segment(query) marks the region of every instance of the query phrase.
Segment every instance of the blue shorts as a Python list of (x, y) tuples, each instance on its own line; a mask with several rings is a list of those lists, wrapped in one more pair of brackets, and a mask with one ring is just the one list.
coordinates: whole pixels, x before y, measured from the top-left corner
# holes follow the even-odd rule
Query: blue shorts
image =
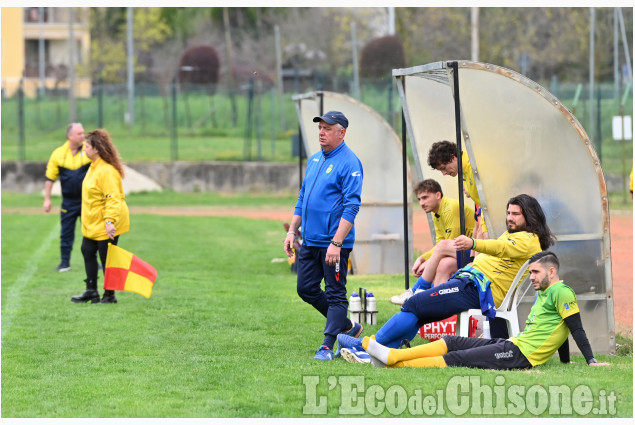
[(472, 280), (467, 277), (461, 277), (457, 276), (452, 278), (447, 282), (414, 295), (405, 302), (401, 311), (413, 313), (418, 319), (417, 325), (418, 327), (445, 319), (466, 310), (473, 308), (480, 308), (480, 304), (478, 290)]

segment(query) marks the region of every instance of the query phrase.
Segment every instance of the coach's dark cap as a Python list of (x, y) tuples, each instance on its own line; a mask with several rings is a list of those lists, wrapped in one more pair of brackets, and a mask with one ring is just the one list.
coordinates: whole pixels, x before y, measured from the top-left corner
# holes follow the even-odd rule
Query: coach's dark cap
[(329, 111), (322, 116), (318, 116), (313, 118), (313, 122), (317, 122), (324, 121), (331, 125), (336, 124), (340, 124), (344, 128), (348, 128), (348, 120), (342, 112), (336, 111)]

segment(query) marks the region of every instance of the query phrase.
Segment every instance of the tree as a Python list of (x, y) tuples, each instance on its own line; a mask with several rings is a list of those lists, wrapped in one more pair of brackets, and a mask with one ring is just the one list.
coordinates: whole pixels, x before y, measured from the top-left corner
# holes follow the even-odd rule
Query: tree
[(160, 16), (160, 20), (168, 26), (180, 41), (183, 47), (186, 47), (190, 38), (196, 33), (197, 26), (194, 24), (200, 14), (200, 8), (172, 7), (161, 8)]
[(206, 46), (202, 45), (193, 47), (185, 51), (179, 62), (179, 81), (194, 84), (215, 84), (218, 82), (220, 61), (215, 49), (211, 46)]
[[(509, 68), (517, 71), (521, 71), (521, 58), (527, 58), (527, 77), (537, 80), (547, 80), (555, 75), (562, 81), (583, 81), (588, 78), (589, 46), (589, 9), (580, 7), (525, 8), (507, 7), (493, 7), (480, 9), (480, 45), (479, 60)], [(396, 8), (397, 31), (403, 41), (408, 67), (438, 61), (470, 58), (470, 32), (471, 28), (469, 8)], [(598, 80), (612, 79), (613, 65), (613, 8), (596, 8), (595, 69)], [(622, 8), (631, 50), (632, 44), (633, 8)]]
[(391, 75), (392, 68), (401, 68), (405, 66), (405, 58), (403, 46), (398, 36), (386, 36), (384, 37), (376, 38), (367, 43), (362, 50), (360, 68), (362, 76), (368, 78), (383, 78)]
[[(125, 18), (126, 8), (118, 8), (114, 10), (107, 10), (110, 8), (91, 8), (91, 28), (93, 32), (91, 47), (91, 66), (93, 78), (112, 83), (120, 83), (125, 81), (127, 64), (126, 43), (126, 25)], [(157, 45), (163, 42), (171, 33), (170, 29), (160, 18), (161, 12), (160, 8), (134, 8), (133, 33), (134, 40), (135, 62), (134, 67), (135, 73), (143, 73), (151, 62), (151, 56), (147, 54)]]

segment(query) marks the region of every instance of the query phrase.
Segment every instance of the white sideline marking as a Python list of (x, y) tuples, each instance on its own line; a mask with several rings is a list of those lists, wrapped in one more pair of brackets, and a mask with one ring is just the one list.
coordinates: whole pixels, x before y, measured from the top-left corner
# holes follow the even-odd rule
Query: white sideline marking
[(5, 336), (10, 330), (14, 316), (21, 306), (22, 296), (22, 291), (35, 274), (38, 269), (38, 265), (42, 257), (56, 236), (58, 237), (60, 232), (60, 222), (58, 219), (56, 224), (37, 250), (29, 259), (26, 267), (23, 272), (9, 288), (6, 295), (4, 307), (2, 314), (2, 324), (1, 339), (3, 344)]

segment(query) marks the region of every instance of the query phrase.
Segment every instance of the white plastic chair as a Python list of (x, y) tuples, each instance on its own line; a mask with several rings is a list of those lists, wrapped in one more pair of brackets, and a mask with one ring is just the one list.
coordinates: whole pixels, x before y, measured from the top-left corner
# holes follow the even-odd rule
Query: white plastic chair
[[(528, 278), (529, 274), (523, 279), (522, 278), (530, 263), (528, 259), (520, 268), (511, 284), (509, 289), (501, 304), (496, 310), (496, 317), (505, 319), (508, 327), (509, 336), (515, 336), (520, 332), (517, 311), (517, 306), (528, 290), (530, 285), (528, 285), (522, 293), (519, 289)], [(457, 321), (456, 328), (458, 332), (456, 336), (469, 336), (469, 320), (470, 316), (483, 316), (480, 308), (475, 309), (469, 309), (460, 313), (457, 317)]]

